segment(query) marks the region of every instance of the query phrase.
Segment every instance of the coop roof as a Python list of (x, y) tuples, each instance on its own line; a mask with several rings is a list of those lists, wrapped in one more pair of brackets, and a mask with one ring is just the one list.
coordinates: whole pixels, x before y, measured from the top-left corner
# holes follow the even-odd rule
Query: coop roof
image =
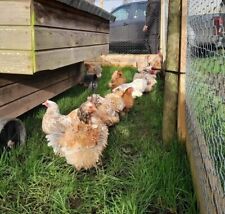
[(87, 12), (91, 14), (96, 15), (107, 20), (114, 21), (115, 19), (115, 17), (110, 13), (84, 0), (57, 0), (57, 1), (65, 4), (77, 9)]

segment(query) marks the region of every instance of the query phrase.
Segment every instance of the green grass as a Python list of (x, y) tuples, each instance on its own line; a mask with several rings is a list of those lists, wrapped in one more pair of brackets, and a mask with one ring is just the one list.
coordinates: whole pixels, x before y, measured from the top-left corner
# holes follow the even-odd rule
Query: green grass
[[(51, 148), (47, 147), (44, 135), (41, 131), (41, 122), (44, 111), (43, 107), (37, 108), (23, 117), (28, 131), (27, 145), (3, 154), (0, 158), (0, 213), (77, 213), (81, 214), (102, 213), (116, 214), (169, 213), (196, 213), (196, 201), (193, 192), (191, 178), (184, 149), (175, 142), (170, 151), (166, 151), (162, 144), (161, 133), (162, 127), (163, 85), (163, 81), (159, 80), (157, 85), (151, 93), (137, 99), (135, 106), (129, 114), (123, 117), (121, 122), (116, 126), (110, 129), (109, 143), (103, 155), (102, 165), (98, 169), (76, 172), (72, 166), (67, 165), (64, 158), (56, 157), (53, 153)], [(79, 86), (59, 96), (55, 100), (59, 105), (62, 113), (67, 113), (81, 104), (86, 98), (90, 92)], [(115, 67), (105, 67), (103, 76), (99, 84), (98, 93), (103, 95), (108, 92), (107, 84)], [(131, 80), (135, 69), (123, 68), (128, 79)]]

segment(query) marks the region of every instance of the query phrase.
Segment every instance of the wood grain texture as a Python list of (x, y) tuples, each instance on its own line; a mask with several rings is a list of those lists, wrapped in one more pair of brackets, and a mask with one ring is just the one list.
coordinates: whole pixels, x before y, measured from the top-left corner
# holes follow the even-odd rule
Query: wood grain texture
[(48, 72), (46, 76), (45, 74), (43, 79), (43, 77), (39, 75), (29, 76), (23, 77), (25, 78), (21, 80), (17, 80), (17, 82), (0, 88), (0, 98), (1, 96), (0, 103), (0, 107), (20, 98), (28, 95), (34, 93), (34, 92), (46, 87), (50, 84), (53, 84), (60, 81), (64, 80), (68, 77), (68, 73), (56, 72), (53, 76), (51, 72)]
[(47, 70), (51, 70), (68, 65), (79, 62), (96, 57), (103, 54), (107, 54), (108, 52), (108, 45), (100, 45), (96, 46), (83, 47), (75, 48), (71, 48), (54, 50), (46, 51), (41, 51), (36, 53), (36, 71)]
[[(224, 210), (225, 204), (224, 192), (219, 174), (216, 169), (216, 165), (215, 161), (210, 153), (209, 149), (209, 145), (204, 137), (204, 133), (202, 132), (201, 127), (193, 110), (189, 119), (189, 123), (188, 130), (186, 147), (188, 152), (190, 163), (197, 165), (197, 168), (192, 171), (193, 183), (196, 184), (195, 189), (196, 192), (201, 214), (221, 213), (222, 214)], [(193, 132), (193, 126), (196, 131)], [(190, 134), (189, 136), (189, 131), (192, 131)], [(200, 184), (200, 186), (196, 185)]]
[(0, 74), (0, 87), (1, 87), (12, 84), (23, 79), (24, 77), (24, 75), (16, 75), (4, 74)]
[[(35, 92), (22, 97), (20, 99), (14, 100), (8, 104), (5, 105), (0, 107), (0, 118), (13, 118), (18, 116), (30, 110), (36, 106), (40, 104), (46, 100), (51, 98), (59, 94), (73, 86), (78, 82), (79, 78), (80, 68), (80, 64), (73, 64), (75, 65), (68, 66), (64, 68), (56, 69), (58, 70), (53, 73), (59, 73), (58, 80), (53, 76), (55, 75), (49, 75), (49, 72), (42, 72), (42, 74), (40, 74), (39, 78), (43, 80), (43, 86), (40, 86), (39, 90), (35, 91)], [(35, 75), (31, 77), (30, 82), (31, 80), (35, 84), (36, 79)], [(21, 88), (16, 90), (20, 90), (23, 91), (25, 86), (24, 87), (21, 83)], [(45, 79), (48, 79), (48, 84), (46, 85)]]
[(199, 148), (197, 141), (196, 143), (197, 138), (193, 140), (189, 134), (187, 134), (186, 143), (186, 148), (190, 166), (192, 177), (193, 184), (197, 199), (199, 208), (200, 210), (200, 214), (206, 214), (217, 213), (214, 201), (212, 194), (212, 191), (209, 182), (207, 178), (207, 173), (204, 167), (204, 163), (202, 158), (201, 156), (201, 152)]
[(70, 29), (81, 30), (99, 32), (103, 32), (108, 33), (109, 31), (109, 21), (102, 19), (97, 19), (99, 18), (94, 16), (88, 17), (91, 15), (80, 13), (74, 9), (73, 13), (66, 10), (62, 8), (55, 7), (51, 7), (48, 5), (41, 2), (35, 2), (34, 4), (35, 18), (35, 25), (46, 26), (57, 28)]
[(0, 73), (20, 74), (33, 74), (32, 53), (32, 51), (8, 51), (0, 50)]
[[(186, 112), (185, 107), (186, 103), (185, 94), (185, 74), (181, 74), (180, 73), (179, 79), (179, 83), (178, 102), (178, 116), (177, 125), (178, 137), (181, 142), (185, 142), (186, 138), (187, 131), (186, 126)], [(186, 72), (186, 68), (187, 48), (187, 8), (188, 8), (187, 4), (187, 0), (182, 0), (182, 7), (181, 26), (181, 38), (180, 57), (180, 71), (184, 73)]]
[(55, 49), (59, 48), (74, 47), (84, 46), (95, 45), (105, 44), (109, 43), (109, 35), (104, 33), (86, 32), (83, 31), (71, 30), (55, 29), (43, 27), (35, 27), (35, 37), (36, 39), (35, 44), (36, 42), (35, 48), (36, 50)]
[(30, 10), (31, 6), (31, 0), (12, 0), (8, 1), (4, 0), (1, 0), (0, 3), (0, 25), (20, 25), (27, 26), (31, 24), (31, 20), (30, 16), (31, 12)]
[(0, 26), (0, 49), (9, 50), (32, 50), (32, 46), (31, 27), (29, 26)]
[[(163, 121), (163, 132), (162, 134), (164, 143), (167, 144), (174, 142), (172, 141), (177, 138), (177, 113), (178, 91), (178, 75), (171, 73), (166, 73), (165, 77), (164, 98)], [(174, 0), (170, 2), (169, 7), (168, 34), (166, 62), (166, 70), (170, 70), (174, 71), (178, 74), (179, 70), (180, 45), (180, 25), (181, 19), (180, 21), (181, 9), (181, 0)]]

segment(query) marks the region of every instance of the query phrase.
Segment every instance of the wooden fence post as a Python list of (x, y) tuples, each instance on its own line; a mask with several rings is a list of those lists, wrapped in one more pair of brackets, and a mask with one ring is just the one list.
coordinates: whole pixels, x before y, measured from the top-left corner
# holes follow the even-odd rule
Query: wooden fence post
[[(162, 53), (163, 57), (163, 62), (165, 61), (166, 55), (166, 51), (167, 37), (167, 33), (168, 17), (168, 4), (169, 0), (165, 0), (161, 1), (161, 18), (160, 16), (161, 22), (160, 39), (160, 52)], [(165, 67), (162, 68), (165, 69)]]
[(185, 142), (186, 138), (186, 123), (185, 98), (185, 79), (186, 67), (187, 47), (187, 13), (188, 11), (187, 0), (182, 0), (182, 10), (181, 29), (181, 41), (180, 60), (180, 70), (181, 72), (179, 76), (179, 85), (178, 104), (178, 117), (177, 126), (178, 138), (181, 142)]
[(166, 64), (166, 70), (165, 81), (164, 105), (163, 116), (163, 132), (162, 134), (164, 143), (167, 144), (177, 137), (177, 113), (178, 91), (178, 75), (179, 69), (180, 47), (180, 28), (181, 20), (180, 22), (181, 12), (181, 0), (170, 0), (169, 5), (168, 29), (167, 51)]

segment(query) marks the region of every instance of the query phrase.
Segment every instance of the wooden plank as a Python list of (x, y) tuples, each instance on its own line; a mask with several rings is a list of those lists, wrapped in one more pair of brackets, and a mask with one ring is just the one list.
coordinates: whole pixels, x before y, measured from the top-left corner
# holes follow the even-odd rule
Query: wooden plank
[[(187, 129), (186, 128), (186, 124), (185, 117), (186, 119), (185, 101), (185, 74), (181, 74), (179, 76), (179, 83), (178, 102), (178, 114), (177, 127), (178, 137), (181, 142), (185, 142), (186, 138)], [(181, 30), (181, 39), (180, 58), (180, 71), (183, 73), (187, 72), (186, 71), (186, 67), (187, 49), (187, 8), (188, 8), (187, 4), (187, 0), (182, 0), (182, 11)]]
[(35, 27), (35, 35), (36, 41), (35, 50), (54, 49), (58, 48), (75, 47), (83, 46), (96, 45), (105, 44), (109, 43), (109, 35), (104, 33), (87, 32), (74, 30), (69, 30), (55, 29), (43, 27)]
[(170, 0), (169, 9), (168, 35), (167, 47), (166, 70), (177, 72), (177, 74), (169, 73), (167, 72), (165, 76), (164, 98), (163, 121), (163, 132), (162, 134), (164, 143), (167, 144), (171, 143), (175, 139), (177, 138), (177, 113), (178, 91), (178, 75), (179, 68), (180, 38), (180, 28), (181, 4), (181, 0), (175, 0), (171, 1)]
[(8, 1), (4, 0), (1, 0), (0, 3), (0, 25), (27, 25), (27, 26), (31, 24), (31, 20), (30, 16), (31, 12), (30, 13), (31, 4), (31, 0), (12, 0)]
[[(206, 212), (208, 211), (209, 201), (203, 202), (201, 196), (198, 199), (200, 206), (201, 210), (199, 211), (203, 214), (208, 213), (208, 214), (215, 213), (223, 213), (225, 205), (225, 201), (223, 187), (222, 187), (218, 172), (215, 167), (215, 161), (210, 154), (209, 150), (209, 146), (206, 141), (202, 132), (201, 127), (194, 112), (192, 112), (191, 120), (192, 124), (190, 129), (194, 127), (195, 132), (197, 136), (194, 136), (196, 141), (195, 143), (199, 149), (199, 154), (201, 154), (202, 160), (201, 166), (199, 167), (204, 168), (205, 172), (204, 176), (207, 178), (208, 183), (204, 184), (202, 188), (204, 188), (208, 190), (203, 192), (204, 196), (203, 194), (204, 199), (206, 197), (211, 199), (212, 198), (213, 203), (212, 208), (217, 211), (215, 212)], [(195, 182), (199, 182), (202, 178), (198, 170), (197, 172), (198, 174)], [(187, 148), (191, 146), (187, 144), (193, 144), (193, 142), (192, 142), (188, 139), (189, 140), (186, 144)], [(198, 157), (194, 156), (193, 158), (192, 156), (194, 162), (198, 161)], [(208, 184), (210, 189), (207, 189)], [(200, 193), (197, 194), (201, 194), (201, 191)], [(199, 189), (196, 190), (199, 191)], [(196, 150), (196, 145), (195, 148)]]
[(0, 88), (0, 98), (1, 96), (0, 103), (0, 107), (20, 98), (26, 96), (44, 88), (51, 84), (64, 80), (69, 77), (69, 73), (61, 72), (54, 72), (54, 76), (51, 72), (47, 72), (46, 76), (42, 74), (41, 75), (37, 75), (27, 76), (22, 80), (21, 80), (16, 83), (5, 86)]
[(0, 73), (20, 74), (33, 74), (32, 56), (32, 52), (30, 51), (14, 51), (0, 50)]
[(84, 47), (74, 48), (60, 49), (56, 50), (44, 51), (37, 52), (36, 57), (36, 71), (45, 70), (50, 70), (54, 69), (75, 63), (79, 62), (96, 57), (103, 54), (107, 54), (108, 52), (108, 45), (99, 45), (97, 46)]
[(108, 33), (109, 31), (109, 21), (102, 19), (95, 18), (96, 16), (80, 13), (76, 10), (74, 8), (73, 13), (62, 8), (52, 7), (48, 5), (41, 2), (34, 2), (35, 21), (35, 25), (44, 26), (48, 26), (56, 28), (70, 29), (81, 30), (99, 32), (103, 32)]
[(166, 59), (167, 37), (168, 20), (168, 10), (169, 0), (163, 0), (165, 1), (161, 1), (161, 24), (160, 29), (161, 27), (160, 32), (160, 51), (162, 54), (164, 59)]
[(31, 27), (29, 26), (0, 26), (0, 49), (11, 50), (32, 50), (31, 31)]
[(187, 137), (186, 148), (188, 157), (191, 170), (193, 184), (197, 199), (200, 211), (201, 214), (208, 214), (217, 213), (212, 194), (212, 190), (211, 188), (208, 180), (206, 171), (204, 167), (203, 159), (202, 159), (199, 147), (197, 140), (197, 138), (193, 139), (192, 140), (188, 134), (187, 133)]
[(35, 93), (27, 96), (9, 104), (2, 107), (0, 107), (0, 118), (13, 118), (18, 116), (32, 109), (33, 108), (46, 100), (51, 98), (68, 89), (77, 83), (74, 81), (72, 77), (57, 83)]
[(0, 87), (1, 87), (12, 84), (18, 81), (19, 80), (23, 79), (23, 75), (12, 75), (4, 74), (0, 74)]
[[(79, 78), (78, 72), (80, 72), (80, 68), (79, 64), (75, 64), (77, 65), (68, 66), (67, 68), (63, 68), (59, 69), (61, 73), (66, 72), (68, 72), (65, 70), (73, 70), (73, 73), (69, 72), (70, 74), (65, 80), (52, 84), (27, 96), (21, 98), (1, 107), (0, 108), (0, 118), (13, 118), (18, 116), (30, 110), (40, 104), (46, 100), (51, 98), (59, 94), (75, 85), (78, 82)], [(51, 79), (49, 79), (49, 82), (51, 82)], [(50, 76), (53, 77), (53, 75)]]
[(136, 67), (139, 69), (141, 69), (147, 66), (148, 66), (148, 57), (152, 57), (150, 58), (152, 59), (158, 55), (152, 54), (107, 54), (87, 61), (94, 63), (92, 62), (97, 62), (103, 65), (107, 65), (124, 66), (131, 66)]

